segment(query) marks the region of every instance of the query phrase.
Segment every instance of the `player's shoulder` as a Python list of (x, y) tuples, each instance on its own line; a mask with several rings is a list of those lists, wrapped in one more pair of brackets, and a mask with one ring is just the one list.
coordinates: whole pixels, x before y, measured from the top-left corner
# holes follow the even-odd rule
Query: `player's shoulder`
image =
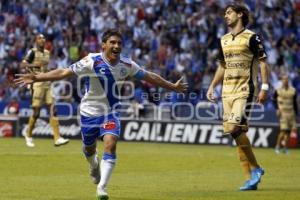
[(82, 61), (84, 61), (88, 63), (92, 63), (98, 61), (98, 60), (102, 60), (102, 54), (100, 53), (89, 53), (88, 55), (83, 58), (82, 57)]
[(227, 33), (221, 37), (221, 41), (222, 40), (230, 39), (232, 36), (230, 32)]
[(50, 54), (50, 51), (46, 49), (44, 49), (44, 53), (49, 54)]
[(97, 57), (102, 58), (102, 54), (100, 53), (90, 53), (85, 57), (83, 58), (87, 58), (92, 59)]
[(290, 85), (290, 90), (294, 93), (296, 93), (296, 91), (295, 87), (291, 86)]
[(128, 57), (126, 57), (122, 55), (120, 57), (120, 63), (121, 63), (128, 67), (131, 67), (134, 61), (130, 58)]
[(257, 34), (253, 31), (248, 29), (245, 29), (243, 33), (243, 34), (250, 35), (252, 35), (250, 36)]
[(36, 52), (37, 50), (37, 48), (35, 47), (33, 47), (29, 49), (28, 52)]

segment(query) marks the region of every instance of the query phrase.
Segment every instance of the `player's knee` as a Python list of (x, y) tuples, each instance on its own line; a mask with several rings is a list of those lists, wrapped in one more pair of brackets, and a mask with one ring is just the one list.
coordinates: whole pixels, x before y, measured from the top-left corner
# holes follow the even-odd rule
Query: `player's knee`
[(48, 109), (49, 111), (51, 116), (56, 117), (57, 115), (57, 111), (56, 106), (52, 105), (49, 105)]
[(31, 115), (35, 118), (39, 118), (40, 114), (40, 110), (38, 109), (34, 109), (33, 111), (33, 115)]
[(237, 139), (243, 132), (241, 127), (236, 125), (233, 125), (229, 127), (229, 131), (233, 139)]
[(87, 146), (83, 146), (83, 153), (86, 154), (84, 155), (88, 157), (96, 153), (96, 143), (95, 145)]
[(116, 143), (111, 141), (112, 142), (106, 142), (104, 145), (104, 152), (111, 153), (111, 154), (115, 154), (116, 150)]
[(116, 150), (116, 142), (111, 140), (107, 140), (109, 141), (105, 141), (104, 144), (104, 152), (111, 153), (111, 154), (115, 154)]

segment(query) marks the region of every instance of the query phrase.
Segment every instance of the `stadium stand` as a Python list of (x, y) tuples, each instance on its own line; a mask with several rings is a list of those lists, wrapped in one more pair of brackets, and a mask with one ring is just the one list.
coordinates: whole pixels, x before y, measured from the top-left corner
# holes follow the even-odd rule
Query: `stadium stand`
[[(36, 33), (42, 33), (46, 35), (47, 41), (47, 49), (51, 50), (52, 57), (49, 66), (50, 68), (65, 67), (85, 56), (89, 52), (96, 52), (100, 50), (101, 35), (106, 28), (119, 27), (124, 33), (124, 52), (146, 68), (155, 72), (172, 82), (182, 75), (189, 84), (189, 95), (181, 96), (173, 94), (167, 95), (165, 91), (147, 84), (136, 84), (132, 106), (137, 106), (141, 110), (146, 109), (149, 102), (158, 106), (166, 103), (189, 102), (195, 105), (199, 102), (206, 101), (205, 93), (217, 66), (215, 59), (217, 54), (217, 40), (227, 31), (223, 18), (223, 9), (228, 0), (209, 0), (205, 1), (197, 0), (162, 0), (158, 1), (134, 0), (89, 0), (85, 1), (77, 0), (70, 1), (66, 0), (51, 1), (3, 0), (0, 5), (0, 98), (1, 102), (0, 111), (13, 99), (18, 101), (22, 105), (27, 105), (30, 100), (29, 91), (25, 88), (17, 88), (13, 86), (12, 81), (15, 73), (21, 73), (19, 65), (25, 53), (34, 43), (34, 37)], [(299, 74), (300, 64), (300, 34), (300, 2), (291, 0), (275, 0), (258, 1), (244, 0), (253, 14), (249, 28), (261, 34), (268, 56), (268, 62), (272, 68), (271, 85), (275, 88), (279, 87), (279, 76), (283, 73), (288, 72), (292, 84), (300, 93), (300, 78)], [(80, 97), (74, 91), (72, 96), (63, 100), (77, 105)], [(55, 88), (62, 95), (68, 92), (67, 86), (62, 83)], [(271, 98), (266, 105), (266, 109), (274, 111)], [(184, 108), (176, 111), (184, 115)], [(142, 115), (148, 112), (141, 111)], [(73, 84), (76, 80), (70, 80)], [(156, 98), (158, 95), (164, 98)], [(77, 91), (77, 87), (72, 90)]]

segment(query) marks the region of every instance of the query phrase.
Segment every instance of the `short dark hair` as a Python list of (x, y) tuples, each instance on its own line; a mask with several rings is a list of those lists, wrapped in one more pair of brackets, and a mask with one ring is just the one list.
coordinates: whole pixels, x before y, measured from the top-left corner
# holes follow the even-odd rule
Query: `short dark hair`
[(110, 29), (106, 30), (103, 34), (101, 39), (103, 40), (101, 41), (105, 43), (111, 36), (116, 36), (122, 39), (122, 35), (120, 31), (117, 29)]
[(245, 5), (240, 4), (236, 3), (232, 3), (232, 4), (227, 5), (225, 9), (225, 13), (227, 9), (230, 8), (237, 13), (241, 13), (243, 14), (242, 19), (243, 25), (246, 26), (249, 22), (249, 11)]

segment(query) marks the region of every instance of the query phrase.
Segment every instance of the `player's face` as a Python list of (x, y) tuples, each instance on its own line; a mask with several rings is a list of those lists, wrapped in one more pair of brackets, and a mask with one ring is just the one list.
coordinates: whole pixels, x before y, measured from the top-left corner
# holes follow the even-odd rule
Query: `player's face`
[(43, 46), (44, 48), (45, 42), (45, 37), (41, 34), (36, 37), (36, 42), (37, 46), (42, 48)]
[(105, 56), (108, 60), (109, 62), (114, 63), (119, 60), (120, 55), (122, 48), (122, 41), (120, 37), (116, 36), (111, 36), (106, 42), (102, 44), (102, 46)]
[(241, 20), (241, 15), (243, 14), (239, 14), (234, 11), (230, 6), (226, 11), (225, 14), (225, 20), (228, 26), (230, 27), (234, 27), (237, 23), (240, 18)]
[(282, 79), (282, 83), (284, 87), (288, 87), (288, 83), (289, 85), (288, 81), (288, 77), (286, 76), (285, 75)]

